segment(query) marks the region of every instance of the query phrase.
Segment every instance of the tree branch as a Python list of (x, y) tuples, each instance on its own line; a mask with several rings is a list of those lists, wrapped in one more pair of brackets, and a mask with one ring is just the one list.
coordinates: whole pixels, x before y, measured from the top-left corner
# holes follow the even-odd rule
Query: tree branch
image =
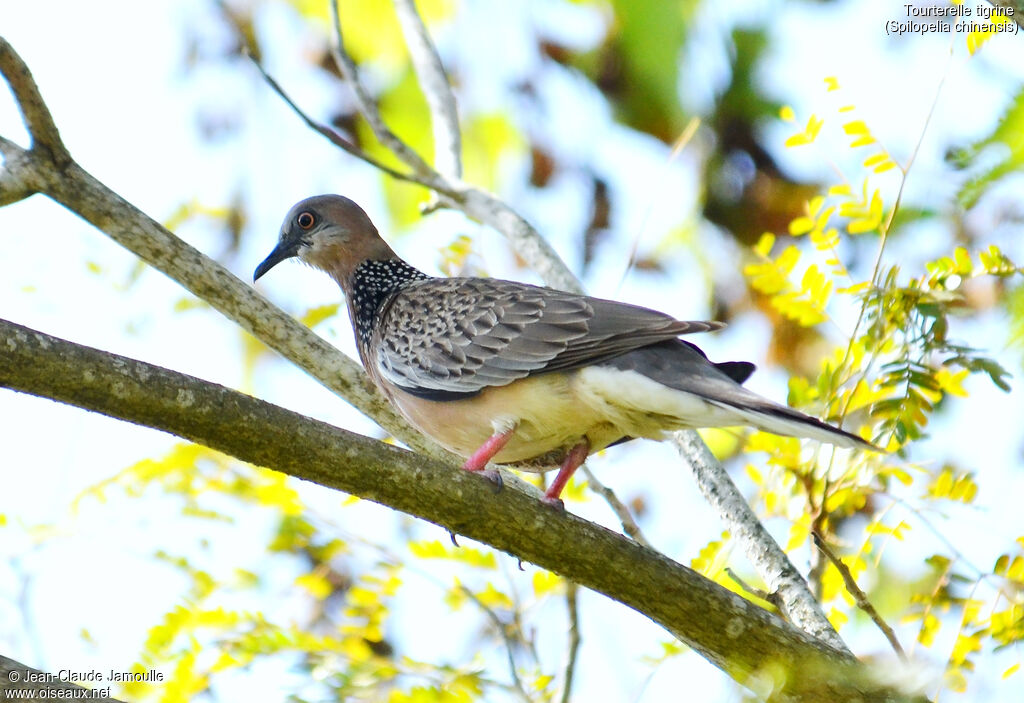
[(359, 159), (396, 179), (429, 187), (435, 182), (431, 179), (427, 179), (416, 173), (405, 173), (392, 168), (375, 159), (359, 147), (346, 139), (340, 134), (328, 126), (314, 120), (303, 111), (299, 107), (271, 75), (265, 69), (259, 60), (250, 54), (249, 57), (273, 91), (305, 122), (308, 127), (319, 133), (336, 146)]
[[(442, 204), (460, 209), (469, 217), (490, 226), (505, 236), (518, 254), (549, 286), (569, 291), (582, 292), (580, 283), (544, 238), (522, 217), (493, 194), (466, 183), (458, 178), (442, 176), (386, 127), (373, 99), (360, 81), (355, 65), (345, 49), (336, 0), (331, 0), (330, 5), (335, 31), (333, 37), (333, 52), (340, 71), (355, 93), (360, 112), (370, 125), (379, 141), (428, 182), (422, 183), (441, 195)], [(445, 99), (435, 96), (427, 96), (430, 103), (443, 103)], [(299, 116), (309, 124), (310, 118), (296, 107)], [(429, 92), (424, 85), (425, 94)], [(430, 49), (436, 55), (436, 49)]]
[(3, 156), (3, 162), (0, 166), (0, 206), (8, 205), (26, 198), (38, 192), (38, 185), (33, 182), (34, 172), (31, 167), (34, 156), (30, 151), (24, 149), (12, 141), (0, 136), (0, 152)]
[[(17, 152), (17, 146), (4, 140), (5, 171), (0, 181), (0, 202), (13, 202), (15, 195), (30, 192), (42, 192), (92, 224), (156, 269), (162, 272), (346, 399), (408, 445), (437, 457), (455, 458), (410, 428), (394, 411), (369, 380), (359, 365), (265, 299), (225, 268), (183, 241), (95, 179), (71, 159), (62, 167), (32, 151)], [(20, 63), (10, 46), (0, 37), (0, 70), (10, 80), (9, 65)], [(22, 86), (21, 93), (35, 94), (39, 92)], [(34, 142), (41, 139), (33, 133)]]
[(849, 593), (855, 600), (857, 607), (867, 614), (887, 639), (896, 654), (903, 663), (909, 662), (907, 656), (894, 631), (876, 610), (867, 595), (858, 585), (849, 568), (833, 551), (826, 543), (820, 532), (814, 531), (812, 534), (815, 545), (828, 559), (835, 567), (840, 574)]
[(512, 684), (512, 689), (520, 698), (528, 703), (532, 703), (532, 699), (524, 686), (518, 671), (515, 659), (515, 643), (509, 633), (509, 628), (494, 609), (485, 603), (470, 588), (459, 582), (457, 585), (461, 593), (473, 602), (485, 615), (491, 622), (503, 642)]
[(509, 489), (496, 494), (490, 482), (431, 459), (345, 431), (232, 390), (150, 364), (76, 344), (0, 320), (0, 385), (166, 431), (257, 465), (265, 466), (404, 511), (539, 565), (604, 594), (648, 616), (738, 681), (768, 694), (798, 701), (847, 700), (879, 701), (912, 700), (907, 696), (872, 680), (868, 668), (848, 654), (834, 650), (689, 569), (618, 534), (565, 512), (553, 511), (532, 497)]
[(568, 640), (563, 678), (559, 699), (560, 703), (571, 703), (571, 695), (579, 648), (581, 641), (579, 624), (578, 603), (579, 587), (574, 581), (567, 581), (565, 598), (567, 607), (568, 626)]
[(821, 610), (817, 601), (813, 598), (803, 577), (757, 518), (744, 497), (729, 477), (721, 463), (716, 459), (695, 431), (676, 432), (673, 440), (681, 454), (686, 457), (701, 492), (727, 525), (731, 535), (743, 548), (747, 556), (768, 588), (770, 594), (777, 595), (777, 601), (785, 617), (798, 627), (840, 651), (849, 652), (848, 648)]
[(352, 89), (360, 112), (367, 121), (377, 139), (417, 174), (421, 176), (436, 176), (434, 169), (415, 151), (393, 133), (383, 120), (374, 100), (360, 80), (355, 63), (345, 49), (337, 0), (330, 0), (329, 4), (333, 29), (332, 38), (332, 54), (343, 77)]
[(618, 518), (625, 534), (626, 534), (640, 544), (649, 548), (653, 548), (644, 535), (629, 509), (618, 497), (613, 490), (604, 485), (593, 473), (585, 463), (581, 468), (590, 488), (604, 498)]
[(394, 5), (417, 76), (429, 106), (434, 140), (434, 158), (436, 171), (447, 177), (462, 178), (461, 150), (461, 137), (455, 99), (438, 53), (413, 0), (394, 0)]
[(56, 165), (61, 166), (69, 162), (71, 158), (60, 136), (55, 123), (27, 66), (13, 48), (4, 38), (0, 36), (0, 70), (7, 80), (32, 140), (31, 150), (45, 152)]

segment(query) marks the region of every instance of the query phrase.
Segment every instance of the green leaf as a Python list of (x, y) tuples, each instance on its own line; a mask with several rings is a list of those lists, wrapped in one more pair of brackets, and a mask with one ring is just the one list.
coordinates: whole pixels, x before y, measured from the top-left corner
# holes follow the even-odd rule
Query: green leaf
[(621, 94), (617, 102), (627, 123), (641, 130), (656, 135), (664, 141), (670, 141), (681, 127), (682, 115), (678, 95), (680, 55), (689, 25), (689, 16), (693, 11), (693, 5), (653, 0), (613, 0), (616, 27), (618, 31), (614, 44), (605, 50), (615, 53), (624, 74), (621, 79)]
[(971, 209), (988, 189), (998, 181), (1008, 175), (1024, 168), (1024, 89), (1020, 89), (1016, 94), (990, 135), (950, 157), (952, 163), (960, 167), (966, 167), (978, 160), (983, 152), (997, 151), (1000, 158), (965, 183), (957, 194), (957, 200), (964, 209)]

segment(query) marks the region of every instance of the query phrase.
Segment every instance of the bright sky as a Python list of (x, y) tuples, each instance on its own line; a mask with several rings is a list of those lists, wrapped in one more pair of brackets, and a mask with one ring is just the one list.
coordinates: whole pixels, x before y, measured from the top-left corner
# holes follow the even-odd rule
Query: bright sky
[[(82, 166), (159, 221), (194, 196), (207, 206), (226, 205), (237, 188), (245, 190), (252, 220), (241, 252), (222, 261), (244, 280), (273, 245), (281, 218), (294, 201), (317, 192), (342, 192), (362, 203), (386, 233), (388, 226), (376, 176), (308, 131), (251, 73), (208, 69), (186, 78), (182, 66), (186, 34), (220, 38), (213, 3), (196, 0), (108, 0), (98, 3), (63, 1), (0, 4), (0, 30), (31, 67), (70, 150)], [(234, 525), (210, 525), (181, 517), (178, 504), (156, 494), (140, 500), (87, 501), (74, 517), (68, 507), (80, 490), (143, 458), (161, 455), (176, 439), (37, 398), (0, 391), (0, 428), (4, 458), (0, 511), (10, 522), (51, 523), (59, 535), (38, 544), (19, 530), (5, 529), (0, 560), (0, 652), (44, 669), (125, 667), (137, 654), (148, 627), (180, 596), (185, 584), (175, 570), (151, 560), (156, 546), (208, 563), (261, 564), (268, 525), (264, 515), (241, 516)], [(969, 62), (960, 39), (948, 70), (948, 37), (885, 37), (883, 24), (902, 4), (845, 2), (840, 12), (810, 4), (767, 3), (752, 12), (779, 15), (774, 31), (791, 39), (766, 68), (765, 85), (802, 117), (829, 109), (821, 78), (834, 74), (891, 152), (905, 159), (916, 141), (942, 75), (947, 82), (908, 186), (908, 199), (942, 198), (942, 147), (952, 133), (965, 143), (987, 133), (1000, 108), (1024, 79), (1024, 42), (1000, 37)], [(239, 333), (212, 311), (173, 312), (184, 291), (151, 269), (125, 292), (136, 258), (57, 205), (39, 196), (0, 210), (0, 317), (56, 335), (235, 387), (242, 385)], [(627, 247), (636, 229), (656, 233), (673, 223), (671, 208), (692, 207), (694, 182), (685, 154), (680, 164), (665, 165), (665, 147), (615, 127), (595, 94), (554, 72), (540, 85), (552, 117), (549, 128), (565, 153), (591, 157), (629, 204), (618, 213), (616, 246)], [(950, 453), (982, 473), (981, 509), (955, 515), (956, 543), (983, 567), (1020, 532), (1019, 497), (1024, 494), (1019, 441), (1007, 441), (1008, 419), (1024, 416), (1020, 392), (1004, 395), (980, 378), (970, 382), (970, 414), (954, 412), (936, 421), (936, 439), (920, 452)], [(576, 682), (577, 700), (676, 700), (682, 687), (709, 700), (724, 700), (720, 677), (696, 655), (674, 659), (645, 684), (647, 657), (667, 634), (634, 613), (589, 593), (582, 598), (585, 643)], [(591, 461), (592, 470), (624, 496), (647, 494), (651, 508), (644, 527), (653, 543), (685, 564), (722, 529), (670, 447), (643, 442), (630, 451), (634, 472), (616, 472), (616, 450)], [(443, 51), (489, 56), (488, 47), (501, 46), (500, 58), (482, 59), (464, 80), (475, 87), (531, 64), (516, 38), (546, 24), (583, 43), (600, 33), (600, 20), (580, 9), (536, 1), (513, 8), (496, 0), (480, 0), (463, 21), (474, 30), (449, 32)], [(465, 633), (476, 614), (451, 615), (440, 602), (441, 588), (407, 588), (397, 604), (396, 622), (415, 623), (399, 637), (405, 653), (428, 659), (438, 647), (456, 661), (467, 660)], [(632, 275), (618, 291), (623, 259), (613, 251), (598, 262), (587, 284), (592, 292), (656, 306), (686, 319), (706, 316), (703, 281), (692, 257), (680, 255), (677, 294), (666, 300), (663, 282)], [(259, 367), (254, 395), (350, 429), (373, 434), (375, 427), (300, 372), (278, 360)], [(305, 29), (283, 4), (268, 4), (261, 24), (269, 69), (314, 113), (329, 100), (299, 60)], [(398, 239), (396, 249), (427, 271), (436, 266), (437, 248), (463, 232), (473, 235), (492, 275), (514, 275), (499, 237), (450, 213), (426, 220), (422, 236)], [(701, 11), (702, 36), (692, 49), (702, 60), (684, 80), (683, 93), (698, 107), (721, 78), (724, 63), (715, 34), (752, 11), (744, 2), (711, 3)], [(578, 209), (561, 205), (585, 197), (579, 183), (567, 181), (545, 194), (506, 193), (563, 251), (580, 222)], [(306, 498), (347, 533), (398, 544), (409, 522), (378, 506), (360, 505), (339, 515), (339, 495), (308, 486)], [(299, 266), (281, 266), (259, 286), (272, 301), (295, 313), (340, 299), (332, 282)], [(700, 340), (713, 358), (759, 358), (768, 332), (761, 321)], [(976, 344), (990, 348), (1011, 371), (1020, 371), (1019, 353), (1005, 350), (1005, 320), (994, 311), (980, 323), (960, 329)], [(218, 691), (225, 700), (260, 699), (275, 679), (289, 687), (296, 673), (261, 669), (258, 675), (235, 676)], [(212, 146), (199, 139), (195, 118), (199, 108), (242, 118), (239, 135)], [(544, 659), (557, 666), (564, 640), (564, 611), (553, 602), (537, 620)], [(219, 258), (225, 246), (214, 228), (199, 220), (177, 233), (205, 253)], [(945, 238), (894, 244), (893, 255), (903, 261), (944, 252)], [(0, 96), (0, 134), (24, 142), (20, 120), (6, 93)], [(884, 643), (874, 628), (847, 630), (858, 653), (885, 653)], [(836, 139), (816, 154), (783, 154), (800, 168), (819, 169), (822, 151), (841, 158), (845, 145)], [(712, 232), (701, 232), (703, 247), (729, 270), (735, 251)], [(352, 356), (348, 323), (342, 316), (317, 330)], [(784, 377), (762, 370), (750, 386), (774, 398), (785, 398)], [(618, 529), (605, 504), (593, 500), (570, 510)], [(267, 591), (287, 594), (295, 572), (274, 563)], [(1024, 261), (1024, 247), (1002, 231), (1007, 253)], [(979, 687), (988, 700), (1012, 700), (1009, 691)], [(447, 539), (438, 528), (415, 526), (419, 538)], [(787, 131), (765, 126), (781, 146)], [(483, 95), (498, 106), (508, 98)]]

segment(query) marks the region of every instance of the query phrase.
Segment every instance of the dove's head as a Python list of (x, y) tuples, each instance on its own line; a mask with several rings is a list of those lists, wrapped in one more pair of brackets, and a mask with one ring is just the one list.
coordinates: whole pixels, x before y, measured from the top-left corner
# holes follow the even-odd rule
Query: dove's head
[(397, 257), (379, 235), (377, 230), (364, 211), (353, 200), (337, 195), (319, 195), (302, 200), (291, 208), (282, 225), (277, 246), (255, 270), (254, 281), (285, 259), (296, 257), (303, 262), (328, 273), (343, 285), (362, 261), (389, 260)]

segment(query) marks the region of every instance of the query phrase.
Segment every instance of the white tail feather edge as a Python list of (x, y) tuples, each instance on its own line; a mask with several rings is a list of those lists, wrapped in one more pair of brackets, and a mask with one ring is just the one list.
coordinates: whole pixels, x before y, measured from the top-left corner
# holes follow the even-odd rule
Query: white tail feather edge
[(765, 412), (740, 408), (710, 400), (708, 402), (736, 416), (738, 424), (743, 424), (781, 435), (812, 439), (835, 446), (845, 448), (863, 448), (866, 443), (862, 440), (858, 441), (838, 431), (797, 419), (791, 419)]

